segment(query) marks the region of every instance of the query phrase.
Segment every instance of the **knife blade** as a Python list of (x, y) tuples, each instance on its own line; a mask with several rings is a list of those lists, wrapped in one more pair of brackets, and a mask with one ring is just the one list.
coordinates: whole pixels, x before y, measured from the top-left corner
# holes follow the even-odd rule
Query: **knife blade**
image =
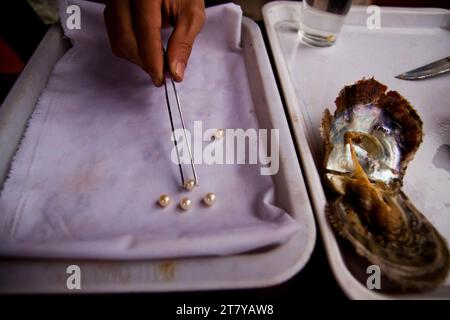
[(406, 72), (394, 77), (403, 80), (418, 80), (427, 78), (442, 74), (450, 71), (450, 56), (445, 58), (431, 63), (412, 70)]

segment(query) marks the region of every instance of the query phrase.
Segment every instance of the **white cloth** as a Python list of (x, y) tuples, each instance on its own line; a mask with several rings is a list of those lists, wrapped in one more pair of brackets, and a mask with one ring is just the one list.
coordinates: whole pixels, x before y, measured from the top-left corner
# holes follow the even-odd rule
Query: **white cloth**
[[(283, 210), (273, 205), (274, 185), (270, 176), (260, 176), (260, 165), (196, 165), (201, 186), (190, 192), (180, 190), (178, 166), (169, 160), (173, 144), (163, 88), (152, 87), (149, 76), (138, 67), (116, 57), (111, 53), (103, 20), (103, 5), (73, 0), (81, 9), (81, 30), (64, 30), (74, 45), (56, 64), (48, 83), (39, 100), (0, 197), (0, 254), (5, 256), (29, 256), (60, 258), (141, 259), (234, 254), (284, 242), (299, 229), (299, 225)], [(242, 50), (239, 46), (241, 17), (240, 7), (229, 4), (208, 9), (206, 23), (195, 44), (183, 82), (178, 87), (187, 124), (191, 130), (194, 120), (203, 120), (203, 128), (258, 128), (250, 92)], [(201, 197), (211, 191), (217, 194), (217, 202), (211, 209), (201, 205)], [(157, 207), (156, 201), (162, 193), (170, 194), (174, 203), (165, 209)], [(181, 211), (176, 204), (183, 195), (193, 200), (193, 208), (186, 212)]]

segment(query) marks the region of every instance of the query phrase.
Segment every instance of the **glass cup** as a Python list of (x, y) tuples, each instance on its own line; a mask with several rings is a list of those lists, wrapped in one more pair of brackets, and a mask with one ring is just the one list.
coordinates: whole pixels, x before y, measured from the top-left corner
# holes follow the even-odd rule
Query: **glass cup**
[(340, 31), (344, 22), (346, 16), (350, 9), (352, 1), (350, 0), (303, 0), (302, 8), (300, 16), (299, 34), (302, 40), (306, 43), (313, 46), (326, 47), (333, 45), (335, 43), (337, 35)]

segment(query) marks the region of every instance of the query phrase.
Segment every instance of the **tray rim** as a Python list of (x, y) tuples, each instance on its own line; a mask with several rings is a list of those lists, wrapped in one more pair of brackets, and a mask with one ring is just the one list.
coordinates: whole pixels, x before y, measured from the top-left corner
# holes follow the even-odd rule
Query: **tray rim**
[[(325, 194), (315, 162), (310, 149), (303, 122), (298, 120), (302, 117), (296, 111), (301, 111), (296, 92), (290, 76), (283, 76), (289, 74), (289, 70), (282, 53), (276, 31), (274, 26), (281, 21), (272, 21), (271, 10), (276, 10), (282, 7), (289, 7), (291, 13), (300, 7), (302, 2), (286, 1), (267, 2), (262, 11), (265, 28), (269, 41), (269, 45), (275, 62), (275, 66), (281, 86), (282, 93), (286, 102), (287, 115), (292, 125), (296, 147), (299, 152), (302, 170), (305, 174), (305, 178), (316, 217), (328, 260), (334, 277), (345, 294), (351, 299), (372, 299), (379, 300), (402, 299), (423, 299), (428, 297), (418, 294), (385, 294), (369, 290), (355, 278), (346, 266), (334, 233), (326, 218), (324, 211), (326, 200)], [(396, 14), (417, 14), (446, 17), (450, 15), (450, 10), (438, 8), (412, 8), (390, 7), (380, 7), (385, 13)], [(359, 6), (353, 5), (348, 15), (359, 14), (366, 10), (367, 6)]]
[[(296, 158), (293, 138), (290, 133), (278, 90), (262, 36), (261, 31), (256, 23), (248, 18), (242, 16), (242, 29), (249, 31), (251, 44), (264, 50), (255, 51), (255, 59), (262, 63), (259, 67), (266, 69), (261, 71), (266, 76), (262, 79), (267, 102), (267, 109), (274, 114), (281, 114), (277, 119), (273, 119), (274, 125), (280, 125), (280, 140), (282, 135), (289, 138), (284, 147), (292, 156), (280, 157), (280, 165), (285, 164), (288, 168), (298, 169), (297, 173), (293, 175), (301, 179), (294, 188), (304, 193), (309, 202), (296, 206), (295, 210), (305, 223), (305, 243), (303, 252), (296, 252), (295, 242), (298, 238), (294, 236), (286, 242), (277, 247), (266, 252), (257, 254), (251, 253), (221, 257), (180, 258), (175, 259), (130, 261), (88, 261), (80, 260), (16, 259), (0, 258), (0, 275), (10, 274), (10, 280), (6, 279), (6, 286), (0, 286), (0, 293), (73, 293), (156, 292), (253, 288), (272, 286), (288, 280), (302, 269), (309, 260), (315, 246), (316, 232), (314, 217), (300, 166)], [(229, 271), (222, 273), (226, 277), (203, 282), (189, 280), (185, 275), (182, 281), (166, 278), (167, 272), (161, 267), (168, 266), (175, 266), (179, 275), (207, 265), (212, 268), (223, 265), (228, 268), (245, 269), (245, 266), (263, 266), (272, 259), (279, 259), (284, 257), (289, 262), (289, 266), (283, 266), (269, 270), (255, 270), (257, 275), (249, 278), (240, 279), (239, 276)], [(107, 274), (115, 272), (120, 275), (126, 268), (132, 268), (136, 273), (143, 272), (154, 275), (143, 282), (137, 277), (131, 285), (128, 280), (126, 285), (120, 286), (121, 279), (112, 283), (105, 282), (93, 284), (79, 291), (68, 291), (65, 285), (66, 267), (71, 264), (78, 264), (89, 276), (88, 282), (98, 274), (98, 268)], [(27, 65), (23, 73), (15, 84), (20, 87), (31, 71), (39, 63), (38, 59), (45, 56), (51, 46), (47, 42), (63, 37), (61, 27), (55, 25), (50, 28)], [(49, 268), (58, 273), (57, 278), (63, 278), (58, 282), (53, 274), (50, 283), (34, 278), (29, 273), (42, 272), (41, 279), (49, 276)], [(14, 279), (23, 285), (18, 286)], [(9, 92), (17, 92), (13, 89)]]

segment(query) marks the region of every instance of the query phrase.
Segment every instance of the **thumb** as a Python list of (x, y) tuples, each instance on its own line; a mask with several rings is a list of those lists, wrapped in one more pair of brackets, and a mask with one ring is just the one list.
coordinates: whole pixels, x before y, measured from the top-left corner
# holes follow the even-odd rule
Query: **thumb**
[(176, 22), (171, 36), (168, 42), (168, 46), (167, 50), (169, 67), (170, 71), (173, 76), (175, 81), (179, 82), (183, 80), (185, 71), (195, 38), (202, 28), (205, 18), (204, 10), (198, 9), (200, 10), (188, 10), (191, 12), (183, 12), (179, 16)]

